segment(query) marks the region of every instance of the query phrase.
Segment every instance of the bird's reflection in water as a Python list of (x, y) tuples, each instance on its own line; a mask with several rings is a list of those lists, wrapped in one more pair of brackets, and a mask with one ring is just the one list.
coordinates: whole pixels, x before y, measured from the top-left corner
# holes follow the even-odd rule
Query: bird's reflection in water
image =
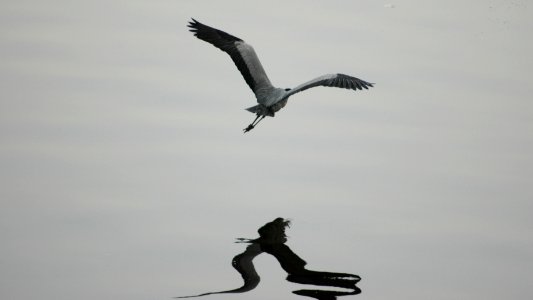
[(185, 298), (205, 296), (213, 294), (234, 293), (240, 293), (249, 291), (253, 289), (259, 284), (260, 278), (255, 269), (253, 263), (253, 259), (258, 255), (262, 253), (267, 253), (273, 255), (278, 261), (283, 269), (288, 273), (287, 280), (295, 283), (344, 288), (344, 291), (336, 290), (305, 289), (293, 291), (294, 294), (311, 297), (317, 299), (336, 299), (337, 296), (354, 295), (358, 294), (362, 291), (355, 285), (361, 278), (355, 274), (315, 271), (305, 269), (306, 262), (293, 252), (285, 243), (287, 240), (285, 233), (285, 228), (290, 226), (290, 221), (280, 218), (278, 218), (273, 221), (266, 224), (258, 230), (260, 237), (256, 239), (249, 239), (239, 238), (237, 242), (250, 243), (244, 252), (235, 256), (232, 261), (232, 265), (241, 275), (244, 281), (244, 285), (239, 288), (229, 290), (214, 292), (210, 292), (197, 295), (178, 297), (175, 298)]

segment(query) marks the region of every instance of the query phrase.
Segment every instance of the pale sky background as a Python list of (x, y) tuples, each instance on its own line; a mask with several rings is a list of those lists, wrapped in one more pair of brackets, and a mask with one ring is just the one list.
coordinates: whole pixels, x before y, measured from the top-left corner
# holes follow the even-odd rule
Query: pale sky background
[[(467, 1), (150, 1), (15, 1), (0, 1), (0, 298), (8, 300), (161, 299), (240, 286), (240, 276), (230, 267), (231, 258), (245, 247), (232, 241), (237, 237), (257, 237), (256, 229), (277, 217), (292, 218), (288, 245), (306, 261), (310, 269), (353, 273), (362, 276), (360, 295), (340, 299), (532, 299), (533, 257), (533, 9), (530, 1), (479, 0)], [(359, 92), (319, 87), (293, 96), (287, 107), (246, 135), (241, 132), (255, 117), (243, 109), (255, 104), (254, 97), (228, 56), (189, 33), (185, 25), (191, 17), (244, 39), (254, 46), (273, 84), (288, 88), (325, 73), (342, 72), (376, 83), (375, 89)], [(246, 294), (209, 296), (215, 299), (304, 299), (290, 293), (305, 286), (288, 283), (274, 258), (263, 255), (255, 259), (262, 281), (258, 288)]]

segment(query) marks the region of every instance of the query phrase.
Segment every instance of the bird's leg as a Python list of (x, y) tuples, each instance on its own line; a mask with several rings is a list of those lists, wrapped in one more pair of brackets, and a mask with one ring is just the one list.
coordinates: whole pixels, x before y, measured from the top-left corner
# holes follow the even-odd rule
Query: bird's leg
[[(255, 123), (261, 116), (262, 115), (258, 114), (257, 115), (253, 122), (250, 125), (249, 124), (247, 128), (243, 129), (244, 133), (248, 132), (249, 131), (254, 128), (256, 124), (260, 122)], [(259, 120), (260, 121), (262, 118)], [(264, 119), (264, 116), (263, 117)]]
[(252, 125), (257, 126), (258, 123), (266, 117), (264, 114), (255, 124)]

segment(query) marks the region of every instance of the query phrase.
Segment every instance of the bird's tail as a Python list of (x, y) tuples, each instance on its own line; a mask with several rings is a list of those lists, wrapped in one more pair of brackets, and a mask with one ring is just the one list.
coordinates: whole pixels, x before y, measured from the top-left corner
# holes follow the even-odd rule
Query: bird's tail
[(274, 116), (274, 113), (265, 106), (261, 104), (260, 104), (247, 108), (246, 109), (246, 110), (255, 114), (264, 115), (272, 117)]
[(253, 106), (245, 109), (248, 111), (254, 113), (260, 113), (262, 111), (261, 106), (262, 105), (255, 105), (257, 106)]

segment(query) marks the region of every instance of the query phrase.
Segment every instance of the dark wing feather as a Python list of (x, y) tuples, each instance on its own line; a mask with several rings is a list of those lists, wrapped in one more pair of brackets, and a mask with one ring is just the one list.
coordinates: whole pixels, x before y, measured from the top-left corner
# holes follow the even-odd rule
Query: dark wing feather
[(262, 85), (271, 85), (252, 47), (239, 38), (217, 29), (210, 27), (193, 19), (189, 22), (188, 26), (196, 37), (213, 45), (229, 55), (241, 73), (249, 87), (255, 92)]

